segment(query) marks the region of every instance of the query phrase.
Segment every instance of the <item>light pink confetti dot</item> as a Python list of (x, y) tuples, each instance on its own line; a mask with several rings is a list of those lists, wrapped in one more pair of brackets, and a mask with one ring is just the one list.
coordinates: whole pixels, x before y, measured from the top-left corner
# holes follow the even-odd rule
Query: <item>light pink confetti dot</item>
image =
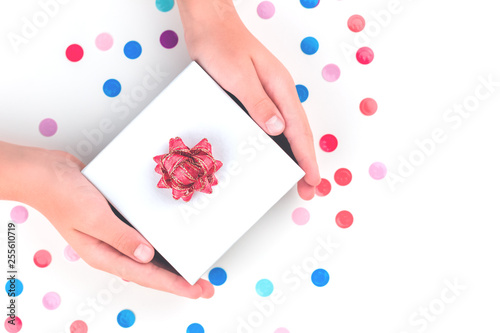
[(11, 211), (10, 216), (12, 220), (13, 221), (18, 224), (20, 224), (26, 222), (27, 219), (29, 214), (27, 208), (23, 206), (15, 206)]
[(60, 295), (54, 292), (50, 292), (46, 294), (45, 294), (42, 300), (43, 305), (46, 309), (50, 310), (54, 310), (58, 308), (60, 306), (61, 300)]
[(380, 180), (384, 178), (386, 176), (387, 172), (387, 168), (384, 163), (378, 162), (374, 162), (376, 163), (371, 164), (369, 168), (369, 173), (372, 178), (376, 180)]
[(324, 67), (322, 71), (322, 75), (325, 80), (329, 82), (334, 82), (338, 80), (340, 76), (340, 69), (337, 65), (333, 64), (329, 64)]
[(303, 225), (307, 224), (310, 218), (310, 214), (308, 210), (302, 207), (299, 207), (294, 210), (292, 214), (292, 219), (295, 224), (299, 225)]
[(76, 261), (80, 259), (80, 257), (74, 250), (70, 245), (67, 245), (64, 250), (64, 255), (67, 260), (72, 262)]
[(269, 19), (274, 16), (275, 12), (275, 8), (272, 2), (268, 1), (263, 1), (258, 5), (257, 10), (258, 16), (263, 19)]
[(113, 45), (113, 37), (108, 33), (100, 33), (96, 38), (95, 43), (97, 48), (102, 51), (106, 51), (110, 49)]
[(288, 329), (282, 327), (277, 329), (276, 329), (274, 333), (290, 333)]

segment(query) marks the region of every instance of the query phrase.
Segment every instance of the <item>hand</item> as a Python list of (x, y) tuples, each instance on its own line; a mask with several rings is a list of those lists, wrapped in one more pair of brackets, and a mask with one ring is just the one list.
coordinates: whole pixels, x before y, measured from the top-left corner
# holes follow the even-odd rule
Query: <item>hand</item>
[(199, 280), (193, 287), (181, 277), (151, 263), (155, 250), (141, 234), (118, 219), (111, 210), (106, 200), (101, 194), (80, 172), (83, 167), (82, 163), (72, 155), (59, 151), (54, 151), (10, 145), (0, 142), (0, 182), (11, 179), (16, 179), (15, 173), (19, 174), (17, 181), (0, 188), (0, 199), (7, 199), (25, 202), (42, 213), (81, 257), (86, 262), (91, 266), (144, 286), (195, 299), (200, 297), (209, 298), (214, 294), (214, 288), (208, 281)]
[(298, 182), (298, 193), (304, 200), (313, 199), (315, 188), (321, 181), (315, 155), (313, 137), (306, 115), (298, 97), (293, 79), (281, 62), (268, 51), (246, 28), (240, 19), (231, 0), (179, 0), (178, 4), (185, 32), (185, 38), (190, 56), (204, 68), (221, 87), (235, 95), (244, 105), (256, 123), (270, 135), (278, 135), (284, 133), (300, 166), (307, 174)]

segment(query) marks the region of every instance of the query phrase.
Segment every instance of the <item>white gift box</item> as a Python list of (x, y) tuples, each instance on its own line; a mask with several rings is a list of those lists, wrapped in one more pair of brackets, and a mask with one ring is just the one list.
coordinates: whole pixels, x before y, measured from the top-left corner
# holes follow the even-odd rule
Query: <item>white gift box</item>
[[(193, 62), (132, 121), (82, 172), (101, 192), (108, 200), (157, 250), (189, 283), (194, 283), (305, 174), (281, 148), (262, 131), (197, 63)], [(155, 172), (154, 156), (168, 153), (170, 139), (179, 136), (190, 149), (205, 137), (211, 143), (214, 158), (221, 161), (224, 166), (215, 174), (220, 183), (213, 187), (213, 193), (207, 194), (196, 192), (189, 202), (173, 199), (171, 189), (156, 188), (161, 176)]]

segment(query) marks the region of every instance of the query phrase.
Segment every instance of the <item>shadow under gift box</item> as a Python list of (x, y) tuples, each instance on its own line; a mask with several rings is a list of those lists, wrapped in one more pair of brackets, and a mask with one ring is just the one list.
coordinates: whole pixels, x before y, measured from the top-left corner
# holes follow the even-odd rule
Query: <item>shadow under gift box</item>
[[(197, 63), (193, 62), (134, 119), (82, 172), (101, 192), (107, 199), (113, 211), (121, 220), (138, 230), (155, 248), (154, 264), (184, 277), (192, 285), (305, 174), (297, 165), (289, 144), (284, 135), (269, 138), (249, 116), (243, 105), (232, 94), (225, 92)], [(153, 160), (154, 156), (167, 153), (169, 139), (180, 136), (190, 149), (204, 137), (211, 143), (214, 158), (223, 162), (223, 167), (216, 173), (219, 183), (211, 194), (196, 192), (189, 203), (173, 200), (171, 189), (162, 189), (155, 187), (161, 176), (154, 171), (156, 164)]]

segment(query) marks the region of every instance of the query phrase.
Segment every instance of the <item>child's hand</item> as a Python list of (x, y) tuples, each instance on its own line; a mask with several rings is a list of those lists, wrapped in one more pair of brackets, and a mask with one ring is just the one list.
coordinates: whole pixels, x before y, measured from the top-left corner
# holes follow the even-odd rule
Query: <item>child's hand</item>
[(179, 0), (178, 4), (185, 31), (185, 38), (191, 58), (196, 61), (226, 90), (230, 92), (240, 100), (260, 127), (270, 135), (277, 135), (283, 132), (289, 141), (294, 154), (301, 167), (307, 174), (298, 184), (299, 195), (304, 199), (308, 200), (314, 197), (314, 187), (321, 181), (316, 160), (312, 133), (306, 115), (298, 97), (293, 79), (281, 62), (268, 51), (246, 28), (240, 19), (231, 0)]
[(82, 163), (72, 155), (59, 151), (49, 151), (41, 149), (16, 146), (0, 142), (0, 199), (17, 200), (30, 205), (42, 213), (81, 257), (86, 262), (91, 266), (144, 286), (190, 298), (210, 298), (214, 292), (214, 288), (208, 281), (200, 280), (193, 287), (181, 277), (150, 263), (154, 253), (153, 247), (134, 229), (125, 224), (114, 215), (104, 197), (80, 172), (83, 167)]

